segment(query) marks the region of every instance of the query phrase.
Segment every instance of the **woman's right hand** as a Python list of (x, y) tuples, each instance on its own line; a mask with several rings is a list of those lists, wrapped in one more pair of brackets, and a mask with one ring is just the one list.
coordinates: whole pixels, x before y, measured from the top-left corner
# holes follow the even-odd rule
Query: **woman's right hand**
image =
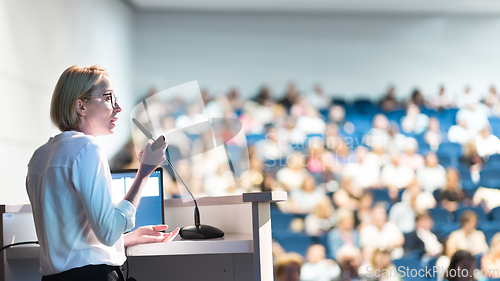
[(168, 143), (165, 141), (160, 149), (153, 151), (151, 148), (153, 141), (149, 140), (144, 147), (139, 153), (138, 157), (141, 164), (140, 165), (139, 170), (147, 174), (151, 174), (156, 168), (156, 167), (162, 163), (167, 159), (165, 154)]

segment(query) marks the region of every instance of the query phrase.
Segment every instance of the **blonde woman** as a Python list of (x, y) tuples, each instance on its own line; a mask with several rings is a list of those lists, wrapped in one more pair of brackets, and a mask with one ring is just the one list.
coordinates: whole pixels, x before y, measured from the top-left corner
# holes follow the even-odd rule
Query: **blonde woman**
[(490, 253), (483, 256), (481, 262), (481, 269), (489, 271), (487, 277), (492, 278), (500, 278), (500, 231), (492, 237), (490, 245), (491, 245), (490, 249)]
[(121, 108), (117, 102), (113, 85), (106, 70), (98, 66), (85, 67), (73, 66), (64, 71), (56, 85), (52, 97), (50, 112), (51, 120), (62, 131), (35, 151), (29, 163), (26, 185), (32, 208), (36, 230), (40, 246), (40, 269), (43, 281), (66, 280), (124, 280), (120, 267), (126, 260), (124, 247), (145, 243), (170, 241), (177, 233), (178, 229), (169, 234), (159, 233), (167, 226), (156, 226), (142, 227), (125, 235), (123, 233), (134, 226), (135, 212), (141, 197), (141, 192), (149, 176), (165, 159), (166, 142), (161, 149), (152, 152), (150, 141), (139, 154), (142, 160), (134, 182), (123, 200), (115, 204), (112, 200), (110, 169), (103, 150), (96, 136), (113, 134)]

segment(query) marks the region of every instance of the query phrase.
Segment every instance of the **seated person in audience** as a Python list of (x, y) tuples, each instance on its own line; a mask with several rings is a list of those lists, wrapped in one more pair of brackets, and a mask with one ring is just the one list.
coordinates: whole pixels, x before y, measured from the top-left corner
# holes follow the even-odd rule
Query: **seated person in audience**
[(355, 156), (352, 153), (351, 149), (344, 139), (340, 138), (341, 137), (333, 138), (327, 137), (327, 148), (331, 153), (332, 159), (333, 157), (333, 162), (331, 167), (331, 171), (337, 175), (341, 174), (345, 165), (355, 160)]
[(370, 145), (371, 151), (368, 152), (366, 156), (367, 159), (372, 159), (373, 164), (380, 168), (384, 165), (389, 163), (391, 162), (391, 158), (390, 154), (388, 154), (386, 150), (386, 146), (383, 141), (377, 138), (376, 139), (370, 143)]
[(472, 91), (470, 86), (466, 85), (464, 89), (464, 92), (460, 94), (456, 97), (456, 103), (458, 107), (458, 108), (462, 108), (466, 107), (470, 104), (473, 103), (477, 103), (480, 101), (480, 97), (474, 92)]
[(278, 160), (290, 154), (290, 149), (288, 143), (284, 144), (283, 140), (279, 139), (275, 125), (268, 125), (266, 132), (266, 139), (260, 140), (256, 142), (254, 146), (255, 146), (257, 155), (263, 159), (268, 160)]
[(327, 174), (334, 172), (331, 169), (333, 162), (333, 156), (326, 149), (322, 138), (318, 137), (313, 137), (309, 139), (307, 147), (307, 168), (310, 173), (313, 174), (318, 182), (325, 182), (327, 178), (333, 178)]
[(429, 120), (429, 124), (427, 132), (425, 132), (424, 138), (425, 142), (429, 145), (432, 151), (436, 151), (438, 150), (439, 146), (445, 137), (443, 133), (441, 132), (440, 127), (440, 123), (438, 119), (432, 116)]
[(474, 194), (473, 198), (472, 199), (472, 205), (477, 206), (481, 206), (486, 210), (484, 211), (489, 212), (493, 209), (500, 206), (500, 190), (496, 188), (479, 187)]
[(355, 210), (359, 209), (360, 199), (362, 195), (362, 190), (356, 187), (353, 182), (352, 178), (348, 177), (343, 177), (340, 183), (340, 188), (332, 195), (335, 206), (339, 207), (343, 207), (347, 208), (351, 210)]
[(450, 243), (448, 238), (446, 238), (443, 242), (444, 247), (440, 257), (437, 259), (436, 263), (436, 267), (438, 271), (437, 278), (438, 281), (443, 281), (445, 275), (450, 263), (450, 260), (457, 250), (455, 246), (456, 245), (454, 245)]
[(427, 191), (431, 193), (438, 189), (443, 189), (446, 185), (446, 171), (444, 167), (440, 165), (437, 157), (434, 152), (429, 152), (425, 157), (425, 166), (417, 170), (417, 178), (423, 190)]
[(391, 125), (387, 117), (383, 114), (376, 114), (372, 121), (372, 128), (366, 133), (368, 145), (372, 146), (372, 144), (375, 140), (382, 143), (386, 148), (389, 148), (390, 140), (391, 137), (389, 133), (391, 128)]
[(470, 140), (474, 138), (475, 134), (475, 132), (469, 128), (469, 124), (465, 116), (461, 115), (457, 115), (456, 118), (456, 125), (451, 126), (448, 130), (447, 138), (449, 142), (456, 143), (458, 143), (463, 146), (463, 145), (467, 144)]
[(324, 246), (320, 244), (312, 244), (307, 250), (305, 259), (306, 261), (302, 266), (301, 270), (300, 279), (302, 281), (330, 281), (336, 278), (340, 277), (341, 271), (339, 265), (334, 261), (330, 259), (326, 259), (326, 250)]
[(325, 110), (329, 108), (331, 103), (331, 98), (325, 94), (323, 87), (319, 83), (314, 85), (314, 90), (310, 93), (307, 96), (308, 102), (313, 106), (319, 110)]
[(396, 272), (396, 268), (392, 262), (391, 258), (391, 254), (390, 250), (378, 248), (374, 250), (372, 255), (369, 261), (360, 267), (360, 275), (365, 277), (365, 280), (370, 281), (399, 281), (400, 279)]
[(463, 146), (463, 156), (459, 157), (459, 162), (463, 163), (470, 166), (471, 175), (471, 177), (474, 171), (479, 175), (479, 171), (480, 171), (484, 162), (484, 159), (480, 156), (479, 156), (475, 139), (473, 139)]
[(410, 184), (415, 177), (415, 173), (413, 169), (407, 166), (400, 164), (400, 160), (401, 154), (397, 151), (393, 151), (391, 155), (392, 163), (387, 164), (382, 167), (381, 174), (381, 185), (386, 186), (389, 190), (389, 195), (393, 201), (398, 201), (399, 189), (406, 188)]
[(359, 201), (359, 206), (357, 210), (354, 210), (355, 226), (355, 228), (360, 229), (364, 226), (371, 223), (371, 211), (373, 203), (373, 193), (369, 191), (364, 191)]
[(492, 278), (500, 278), (500, 231), (492, 237), (490, 245), (491, 244), (490, 253), (482, 256), (481, 263), (481, 269), (488, 271), (487, 277)]
[(460, 180), (460, 173), (456, 168), (452, 167), (448, 167), (446, 170), (446, 185), (444, 189), (440, 193), (439, 198), (439, 202), (442, 208), (448, 210), (448, 212), (452, 212), (456, 210), (461, 202), (467, 203), (467, 199), (461, 187)]
[(418, 183), (415, 179), (402, 194), (401, 202), (395, 203), (392, 207), (389, 214), (389, 220), (395, 222), (396, 224), (403, 233), (407, 233), (415, 230), (415, 222), (416, 214), (423, 212), (428, 209), (435, 207), (436, 201), (431, 193), (423, 191)]
[(387, 212), (385, 206), (382, 204), (376, 204), (372, 209), (372, 223), (363, 227), (360, 232), (360, 242), (362, 247), (368, 246), (375, 248), (392, 249), (392, 257), (395, 259), (402, 257), (403, 253), (402, 245), (404, 244), (404, 238), (403, 234), (394, 222), (387, 221)]
[(231, 106), (231, 108), (235, 110), (236, 111), (241, 111), (243, 108), (245, 101), (245, 99), (241, 98), (239, 92), (239, 90), (235, 87), (234, 87), (230, 89), (227, 94), (227, 98)]
[(388, 90), (384, 97), (379, 102), (382, 109), (386, 112), (391, 112), (395, 110), (399, 109), (400, 105), (396, 98), (395, 91), (395, 87), (391, 86)]
[(283, 186), (287, 191), (297, 190), (301, 187), (304, 180), (310, 175), (307, 169), (305, 169), (305, 155), (299, 152), (295, 152), (288, 157), (286, 162), (287, 166), (279, 170), (276, 174), (276, 178)]
[(423, 213), (418, 214), (415, 220), (416, 224), (415, 231), (409, 233), (405, 235), (405, 245), (404, 243), (405, 254), (413, 253), (417, 252), (421, 258), (424, 254), (428, 257), (434, 257), (439, 255), (443, 252), (443, 247), (438, 240), (436, 236), (431, 230), (434, 223), (432, 218), (427, 211)]
[(427, 129), (429, 121), (429, 117), (421, 112), (419, 106), (415, 104), (411, 103), (407, 107), (406, 116), (401, 118), (401, 125), (403, 132), (408, 133), (413, 133), (417, 135), (423, 133)]
[(369, 152), (367, 148), (363, 146), (358, 146), (355, 150), (355, 158), (358, 162), (352, 162), (345, 165), (342, 173), (342, 177), (349, 177), (353, 179), (353, 182), (356, 188), (363, 189), (370, 187), (380, 187), (380, 170), (382, 163), (379, 157)]
[(405, 142), (407, 137), (404, 135), (400, 133), (398, 124), (396, 123), (391, 123), (389, 131), (389, 140), (387, 150), (389, 152), (397, 151), (402, 153), (405, 149)]
[(422, 108), (425, 104), (426, 102), (424, 97), (420, 89), (416, 88), (412, 91), (411, 97), (408, 102), (416, 105), (420, 108)]
[(296, 117), (294, 116), (287, 116), (284, 121), (284, 126), (279, 128), (277, 132), (278, 136), (279, 136), (285, 140), (284, 143), (295, 144), (302, 144), (306, 141), (307, 135), (299, 129), (297, 128), (296, 123)]
[(307, 215), (304, 222), (305, 226), (305, 232), (310, 236), (320, 236), (329, 231), (337, 224), (338, 219), (333, 206), (330, 199), (326, 195), (314, 208), (312, 212)]
[(449, 236), (450, 243), (454, 245), (457, 249), (462, 250), (468, 251), (474, 255), (486, 253), (489, 249), (489, 248), (486, 242), (484, 233), (481, 231), (476, 229), (477, 225), (477, 215), (474, 211), (470, 210), (465, 210), (462, 214), (460, 218), (460, 229), (452, 232)]
[(346, 111), (345, 113), (345, 108), (341, 105), (336, 104), (331, 106), (328, 112), (328, 121), (329, 123), (333, 123), (339, 126), (339, 127), (343, 127), (344, 126), (346, 122), (345, 117)]
[(417, 153), (418, 147), (418, 143), (416, 139), (409, 137), (405, 140), (405, 153), (401, 156), (400, 160), (400, 164), (403, 165), (408, 166), (414, 170), (415, 171), (424, 166), (425, 161), (423, 156)]
[(320, 114), (317, 109), (310, 105), (305, 106), (305, 115), (299, 116), (298, 115), (296, 127), (306, 134), (323, 134), (325, 130), (326, 125)]
[(489, 124), (480, 130), (478, 135), (474, 138), (477, 151), (478, 155), (483, 158), (487, 157), (491, 155), (500, 153), (500, 139), (497, 137), (491, 134), (491, 128)]
[(261, 191), (261, 185), (264, 179), (264, 165), (263, 160), (255, 156), (251, 156), (249, 160), (249, 168), (248, 172), (239, 182), (240, 187), (249, 192)]
[[(448, 268), (444, 275), (445, 279), (449, 281), (472, 281), (476, 279), (473, 274), (476, 267), (476, 261), (474, 255), (467, 251), (463, 250), (458, 250), (452, 257)], [(457, 274), (459, 270), (462, 274)]]
[(302, 185), (301, 189), (291, 191), (289, 195), (289, 201), (288, 203), (290, 212), (300, 214), (306, 214), (312, 212), (314, 207), (321, 201), (326, 197), (325, 191), (316, 185), (316, 181), (312, 175), (309, 175), (304, 181)]
[(484, 104), (489, 108), (489, 112), (488, 116), (495, 117), (499, 117), (500, 115), (500, 98), (498, 94), (494, 85), (491, 85), (488, 92), (487, 96), (484, 101)]
[(359, 280), (359, 281), (363, 280), (359, 275), (359, 269), (362, 262), (362, 256), (361, 252), (357, 247), (350, 245), (343, 245), (336, 253), (335, 258), (341, 270), (341, 274), (340, 278), (334, 280), (342, 281), (347, 280), (356, 281), (354, 280)]
[(442, 109), (456, 108), (455, 100), (447, 93), (444, 86), (440, 86), (438, 96), (432, 98), (428, 104), (428, 107), (439, 111), (444, 110)]
[(338, 208), (337, 211), (337, 216), (339, 221), (336, 228), (335, 228), (329, 232), (327, 238), (328, 248), (330, 251), (330, 256), (334, 257), (336, 253), (342, 246), (347, 245), (351, 245), (360, 248), (359, 238), (359, 234), (355, 228), (354, 230), (354, 215), (352, 211), (346, 208)]
[(300, 93), (295, 83), (291, 82), (287, 84), (287, 89), (284, 96), (281, 100), (277, 102), (282, 105), (286, 108), (287, 112), (290, 112), (291, 107), (296, 104), (300, 96)]
[(458, 111), (456, 116), (457, 120), (462, 118), (466, 120), (469, 125), (469, 129), (475, 134), (476, 134), (487, 125), (489, 124), (487, 113), (487, 108), (483, 104), (476, 101), (471, 101), (463, 108)]
[(296, 253), (290, 252), (292, 253), (286, 253), (278, 256), (275, 266), (275, 281), (300, 281), (301, 268), (303, 263), (303, 257)]

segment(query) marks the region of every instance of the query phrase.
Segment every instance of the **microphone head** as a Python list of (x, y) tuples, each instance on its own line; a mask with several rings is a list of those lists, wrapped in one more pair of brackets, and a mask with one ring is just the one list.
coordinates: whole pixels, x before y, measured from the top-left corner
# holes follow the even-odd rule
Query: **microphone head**
[(143, 126), (136, 118), (132, 118), (133, 123), (138, 127), (145, 136), (149, 139), (153, 139), (153, 137), (152, 133)]

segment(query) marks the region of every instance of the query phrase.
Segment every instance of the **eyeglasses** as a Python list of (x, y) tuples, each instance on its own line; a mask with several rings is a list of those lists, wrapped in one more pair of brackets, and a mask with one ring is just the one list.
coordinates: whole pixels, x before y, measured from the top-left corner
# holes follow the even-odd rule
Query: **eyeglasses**
[(115, 94), (113, 93), (115, 92), (111, 92), (103, 94), (103, 96), (108, 97), (109, 95), (109, 99), (113, 108), (116, 108), (117, 106), (116, 101), (117, 103), (117, 98)]
[[(109, 92), (102, 95), (102, 96), (106, 97), (106, 102), (109, 101), (111, 105), (114, 109), (117, 107), (117, 99), (118, 99), (114, 93), (115, 92)], [(96, 96), (93, 96), (84, 98), (82, 99), (89, 99)]]

